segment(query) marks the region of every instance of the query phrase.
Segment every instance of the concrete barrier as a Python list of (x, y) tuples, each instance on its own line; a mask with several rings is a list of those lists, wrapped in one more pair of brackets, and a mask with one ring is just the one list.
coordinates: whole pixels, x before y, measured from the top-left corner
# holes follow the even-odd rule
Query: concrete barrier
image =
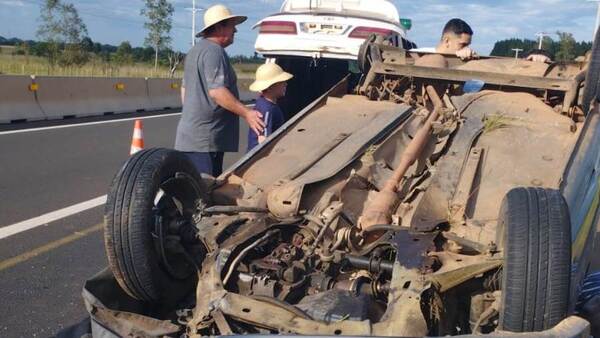
[(40, 108), (36, 100), (35, 84), (33, 87), (33, 83), (30, 76), (22, 76), (0, 75), (0, 123), (9, 123), (17, 121), (29, 121), (42, 120), (46, 118)]
[(78, 117), (141, 111), (149, 108), (150, 104), (147, 93), (146, 79), (128, 78), (87, 78), (65, 77), (39, 77), (35, 80), (38, 85), (37, 98), (42, 110), (49, 119), (55, 119), (69, 117)]
[(1, 75), (0, 80), (0, 123), (10, 123), (16, 121), (27, 121), (103, 115), (156, 110), (162, 110), (166, 108), (181, 108), (180, 91), (181, 80), (177, 79), (110, 78), (88, 77), (38, 77)]
[(182, 106), (180, 93), (181, 81), (180, 79), (164, 79), (148, 78), (147, 81), (149, 97), (152, 109), (157, 110), (173, 108), (178, 108)]
[(254, 102), (258, 96), (258, 94), (257, 93), (244, 90), (240, 89), (239, 91), (240, 101), (247, 103)]

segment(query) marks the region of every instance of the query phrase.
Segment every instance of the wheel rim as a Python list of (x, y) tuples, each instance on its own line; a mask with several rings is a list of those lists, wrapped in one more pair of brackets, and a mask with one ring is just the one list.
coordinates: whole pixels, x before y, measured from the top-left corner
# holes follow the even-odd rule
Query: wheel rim
[(153, 208), (154, 220), (152, 236), (154, 240), (155, 249), (161, 265), (172, 278), (180, 280), (186, 279), (197, 270), (198, 266), (194, 259), (188, 252), (187, 246), (193, 242), (195, 231), (193, 217), (197, 206), (202, 197), (202, 191), (193, 177), (184, 173), (178, 173), (161, 183), (154, 199)]

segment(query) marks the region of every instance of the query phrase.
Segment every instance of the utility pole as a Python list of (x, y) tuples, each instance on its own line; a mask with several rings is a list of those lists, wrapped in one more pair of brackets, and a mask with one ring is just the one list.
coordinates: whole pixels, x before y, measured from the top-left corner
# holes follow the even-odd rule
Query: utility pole
[(192, 0), (192, 8), (186, 8), (186, 10), (190, 10), (192, 13), (192, 46), (195, 46), (196, 38), (196, 32), (197, 34), (196, 27), (196, 13), (199, 12), (203, 11), (205, 9), (202, 7), (196, 7), (196, 0)]
[(523, 52), (523, 49), (515, 48), (511, 50), (515, 51), (515, 59), (518, 59), (519, 54), (522, 50)]
[(595, 39), (596, 33), (600, 24), (600, 0), (586, 0), (589, 2), (596, 2), (598, 7), (597, 9), (596, 22), (594, 28), (594, 33), (593, 36), (595, 41)]
[(196, 25), (196, 0), (193, 0), (192, 13), (192, 46), (195, 46)]
[(543, 44), (543, 39), (548, 36), (550, 36), (550, 34), (546, 32), (538, 32), (540, 33), (536, 33), (536, 35), (539, 39), (539, 44), (538, 49), (540, 49), (541, 51)]

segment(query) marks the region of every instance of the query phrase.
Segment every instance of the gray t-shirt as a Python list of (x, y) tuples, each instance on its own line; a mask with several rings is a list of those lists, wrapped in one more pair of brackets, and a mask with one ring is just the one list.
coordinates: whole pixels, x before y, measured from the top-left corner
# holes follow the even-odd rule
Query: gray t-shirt
[(239, 120), (238, 116), (217, 105), (209, 95), (209, 90), (225, 87), (238, 99), (237, 78), (228, 56), (224, 49), (219, 45), (209, 40), (201, 39), (187, 54), (184, 67), (184, 77), (183, 82), (185, 89), (185, 94), (182, 117), (178, 125), (175, 144), (175, 149), (187, 152), (237, 152), (239, 145)]

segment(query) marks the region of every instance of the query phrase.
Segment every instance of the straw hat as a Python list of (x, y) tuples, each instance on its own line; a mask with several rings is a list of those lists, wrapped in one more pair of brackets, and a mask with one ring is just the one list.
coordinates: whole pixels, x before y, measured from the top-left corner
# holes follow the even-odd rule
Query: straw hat
[(219, 4), (212, 6), (205, 11), (204, 18), (204, 27), (201, 31), (196, 34), (196, 37), (201, 37), (207, 29), (211, 27), (220, 22), (230, 19), (235, 19), (237, 25), (241, 24), (247, 20), (246, 16), (233, 15), (229, 9), (226, 6)]
[(293, 75), (288, 73), (284, 71), (281, 67), (274, 63), (269, 63), (260, 66), (256, 72), (256, 80), (251, 84), (249, 88), (251, 91), (258, 92), (262, 91), (268, 88), (277, 83), (287, 81), (294, 77)]

